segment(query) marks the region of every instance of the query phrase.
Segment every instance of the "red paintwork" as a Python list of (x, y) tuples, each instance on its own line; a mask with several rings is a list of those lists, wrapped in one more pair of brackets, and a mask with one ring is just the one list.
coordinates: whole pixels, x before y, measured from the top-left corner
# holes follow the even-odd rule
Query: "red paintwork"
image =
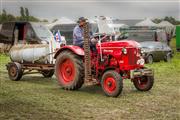
[[(130, 70), (143, 67), (142, 65), (137, 65), (137, 60), (141, 58), (140, 54), (139, 43), (135, 42), (137, 41), (128, 40), (125, 40), (121, 41), (114, 41), (101, 43), (101, 46), (102, 52), (104, 56), (111, 56), (110, 63), (109, 65), (112, 66), (118, 67), (120, 71), (125, 70)], [(125, 48), (127, 49), (127, 53), (126, 55), (122, 53), (122, 49)], [(98, 43), (96, 46), (99, 54), (100, 54), (100, 46)]]
[(82, 56), (84, 56), (84, 50), (81, 48), (77, 46), (69, 45), (65, 46), (64, 46), (57, 51), (54, 57), (55, 59), (59, 54), (59, 53), (65, 50), (70, 50), (76, 54)]
[(62, 81), (61, 82), (67, 85), (68, 84), (72, 81), (75, 76), (75, 67), (73, 63), (70, 59), (65, 59), (62, 65), (61, 63), (59, 67), (60, 68), (58, 72), (59, 74), (58, 73), (60, 79), (58, 79)]
[[(119, 47), (137, 47), (141, 45), (137, 42), (133, 40), (122, 40), (120, 41), (113, 41), (101, 43), (101, 46), (104, 47), (116, 47), (114, 48)], [(98, 43), (97, 46), (99, 46)]]
[[(119, 74), (123, 75), (123, 78), (130, 78), (130, 70), (143, 68), (145, 66), (137, 64), (137, 60), (138, 60), (141, 58), (139, 46), (141, 46), (136, 41), (128, 40), (124, 40), (122, 41), (113, 41), (105, 42), (101, 43), (101, 47), (103, 59), (105, 61), (100, 61), (100, 56), (101, 50), (100, 52), (100, 47), (99, 42), (96, 46), (96, 51), (91, 51), (91, 57), (92, 71), (94, 71), (95, 76), (98, 81), (98, 78), (103, 75), (104, 72), (108, 69), (112, 69), (116, 70)], [(65, 46), (58, 51), (55, 56), (55, 59), (57, 55), (64, 50), (68, 50), (67, 49), (72, 51), (76, 54), (82, 56), (84, 55), (84, 50), (79, 47), (70, 45), (71, 46)], [(124, 54), (122, 51), (123, 47), (127, 49), (127, 54)]]
[(114, 78), (112, 77), (107, 77), (104, 81), (103, 86), (104, 84), (104, 88), (108, 93), (112, 93), (116, 88), (116, 82)]

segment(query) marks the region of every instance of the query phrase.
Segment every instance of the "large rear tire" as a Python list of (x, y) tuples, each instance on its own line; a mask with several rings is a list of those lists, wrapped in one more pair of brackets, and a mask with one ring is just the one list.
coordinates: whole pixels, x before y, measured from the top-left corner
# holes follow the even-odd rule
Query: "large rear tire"
[(8, 74), (10, 79), (14, 81), (17, 81), (21, 79), (23, 74), (23, 70), (22, 69), (21, 64), (17, 63), (18, 62), (12, 62), (14, 63), (10, 63), (8, 66)]
[(142, 91), (148, 91), (153, 87), (154, 81), (154, 77), (152, 76), (144, 76), (136, 78), (133, 80), (134, 86), (135, 86), (137, 90)]
[(103, 75), (102, 77), (101, 84), (102, 88), (105, 94), (110, 97), (116, 97), (121, 93), (123, 88), (123, 84), (122, 77), (121, 78), (120, 74), (113, 70), (108, 70), (110, 71), (106, 71)]
[(80, 89), (84, 82), (84, 71), (83, 62), (82, 58), (75, 54), (70, 51), (62, 51), (58, 56), (55, 65), (55, 73), (60, 86), (67, 90), (75, 90)]

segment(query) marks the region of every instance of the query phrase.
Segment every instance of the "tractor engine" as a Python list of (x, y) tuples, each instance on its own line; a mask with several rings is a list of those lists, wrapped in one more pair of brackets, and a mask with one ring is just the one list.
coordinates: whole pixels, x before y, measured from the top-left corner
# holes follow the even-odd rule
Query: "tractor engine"
[[(120, 73), (125, 71), (129, 71), (135, 69), (139, 69), (144, 67), (144, 60), (141, 55), (141, 51), (137, 42), (130, 40), (126, 40), (122, 41), (113, 41), (101, 43), (96, 44), (97, 50), (99, 57), (96, 58), (98, 62), (97, 62), (96, 66), (96, 70), (101, 71), (106, 71), (106, 69), (114, 69), (118, 72)], [(100, 75), (99, 72), (98, 74)], [(94, 66), (94, 63), (93, 64)]]

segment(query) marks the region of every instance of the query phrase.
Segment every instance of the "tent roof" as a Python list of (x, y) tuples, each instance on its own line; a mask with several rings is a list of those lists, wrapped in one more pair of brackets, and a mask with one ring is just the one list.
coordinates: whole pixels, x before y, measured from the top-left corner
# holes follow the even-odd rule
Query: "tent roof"
[(76, 24), (76, 22), (65, 17), (63, 17), (59, 19), (55, 22), (47, 25), (49, 29), (50, 28), (51, 28), (56, 25), (63, 24)]
[(124, 20), (116, 19), (112, 21), (114, 22), (112, 23), (117, 24), (125, 24), (129, 26), (133, 26), (137, 23), (143, 20), (141, 19), (128, 19)]
[(108, 23), (109, 27), (113, 27), (124, 28), (128, 27), (128, 25), (124, 24), (109, 24)]
[(151, 27), (152, 26), (153, 27), (158, 25), (153, 22), (148, 18), (144, 20), (135, 24), (135, 26), (147, 26)]
[(170, 27), (174, 27), (174, 25), (167, 21), (163, 21), (159, 23), (158, 26), (159, 26), (162, 27), (160, 26), (164, 27), (169, 26)]

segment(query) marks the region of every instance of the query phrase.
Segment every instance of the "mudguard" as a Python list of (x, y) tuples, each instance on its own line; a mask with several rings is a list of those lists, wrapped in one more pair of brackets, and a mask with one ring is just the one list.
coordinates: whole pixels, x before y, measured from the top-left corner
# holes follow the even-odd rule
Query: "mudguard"
[(59, 49), (56, 53), (54, 57), (56, 59), (59, 54), (63, 51), (65, 50), (69, 50), (78, 55), (83, 56), (84, 56), (84, 50), (78, 46), (70, 45), (66, 45), (68, 46), (65, 46)]

